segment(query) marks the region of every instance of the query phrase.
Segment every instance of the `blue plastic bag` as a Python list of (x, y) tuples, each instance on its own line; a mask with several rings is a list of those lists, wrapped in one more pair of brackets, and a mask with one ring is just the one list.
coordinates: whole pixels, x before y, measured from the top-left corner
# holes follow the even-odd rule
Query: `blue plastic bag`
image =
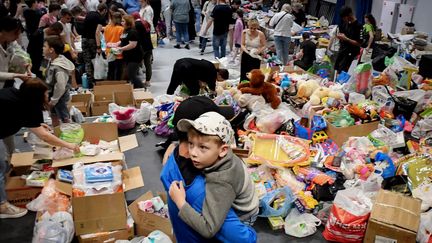
[(313, 132), (325, 130), (324, 129), (327, 127), (325, 119), (322, 116), (314, 115), (312, 121), (312, 128), (311, 128)]
[[(286, 217), (293, 205), (294, 200), (295, 202), (295, 197), (291, 191), (289, 187), (285, 186), (286, 187), (276, 189), (272, 191), (267, 193), (260, 201), (260, 212), (259, 217), (280, 216), (284, 218)], [(282, 206), (277, 209), (274, 209), (271, 205), (274, 201), (276, 199), (280, 197), (282, 195), (284, 195), (285, 199)]]
[(312, 139), (313, 132), (312, 129), (307, 128), (303, 126), (297, 121), (294, 123), (295, 129), (295, 136), (303, 139), (310, 140)]
[[(378, 152), (375, 157), (375, 161), (385, 161), (389, 164), (388, 165), (382, 172), (381, 176), (385, 179), (391, 177), (395, 175), (396, 169), (392, 160), (387, 154), (380, 152)], [(378, 171), (376, 167), (375, 169), (377, 171)]]

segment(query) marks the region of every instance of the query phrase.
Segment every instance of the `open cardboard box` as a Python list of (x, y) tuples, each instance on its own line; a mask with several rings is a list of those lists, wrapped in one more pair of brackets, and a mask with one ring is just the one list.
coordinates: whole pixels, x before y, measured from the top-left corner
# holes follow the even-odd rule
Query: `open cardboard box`
[[(124, 193), (118, 193), (98, 195), (91, 196), (77, 197), (72, 196), (72, 185), (64, 182), (56, 181), (56, 189), (60, 192), (72, 197), (72, 202), (73, 214), (76, 235), (80, 235), (101, 232), (107, 232), (117, 230), (127, 229), (127, 218), (125, 197)], [(140, 167), (135, 167), (122, 171), (123, 187), (124, 192), (144, 186), (144, 183)]]
[[(174, 243), (175, 241), (172, 226), (170, 220), (151, 213), (144, 212), (138, 208), (138, 202), (148, 200), (156, 196), (150, 191), (149, 191), (137, 199), (128, 207), (135, 223), (136, 227), (136, 234), (139, 236), (146, 236), (155, 230), (159, 230), (163, 232), (169, 236)], [(165, 203), (167, 203), (167, 198), (165, 193), (157, 193)]]
[[(331, 139), (340, 147), (347, 141), (349, 137), (359, 137), (366, 136), (378, 128), (380, 121), (375, 121), (373, 122), (356, 125), (345, 127), (336, 127), (326, 120), (327, 127), (325, 131), (329, 138)], [(322, 106), (316, 106), (311, 109), (309, 113), (309, 127), (311, 127), (311, 122), (314, 115), (317, 115), (316, 112), (322, 109)]]
[(68, 109), (69, 109), (73, 106), (74, 106), (83, 113), (84, 116), (90, 116), (90, 109), (92, 97), (92, 94), (90, 93), (85, 93), (83, 94), (76, 94), (71, 96), (71, 99), (69, 104), (68, 105)]
[[(115, 101), (115, 93), (118, 92), (127, 92), (132, 93), (133, 89), (133, 85), (126, 83), (122, 83), (120, 84), (116, 84), (100, 85), (94, 86), (93, 91), (94, 96), (94, 100), (92, 106), (92, 115), (94, 116), (103, 115), (104, 113), (108, 113), (108, 107), (109, 103), (111, 103)], [(112, 81), (108, 81), (106, 82), (110, 82)]]
[(8, 200), (10, 203), (16, 206), (25, 208), (27, 203), (31, 202), (34, 199), (41, 193), (42, 188), (40, 187), (32, 187), (26, 186), (26, 180), (21, 178), (20, 176), (14, 176), (13, 177), (9, 177), (6, 181), (5, 188)]
[(129, 106), (135, 106), (134, 97), (132, 92), (114, 92), (113, 97), (114, 95), (114, 103), (118, 104), (117, 105), (126, 107)]
[(129, 83), (126, 81), (128, 80), (104, 80), (102, 81), (98, 81), (96, 82), (96, 86), (107, 85), (125, 84)]
[(134, 89), (133, 93), (133, 97), (135, 104), (136, 107), (139, 108), (140, 108), (141, 103), (144, 101), (150, 103), (151, 105), (154, 101), (152, 93), (143, 89)]
[(389, 191), (381, 189), (378, 193), (377, 197), (372, 209), (371, 215), (369, 219), (366, 234), (364, 241), (365, 243), (382, 242), (416, 242), (416, 235), (420, 224), (421, 200), (406, 196), (399, 193)]
[[(74, 164), (81, 161), (83, 164), (98, 162), (117, 161), (121, 161), (125, 158), (123, 152), (138, 147), (138, 143), (135, 134), (119, 137), (116, 123), (83, 123), (81, 125), (84, 131), (84, 141), (95, 141), (104, 140), (109, 142), (114, 140), (118, 140), (119, 148), (119, 152), (115, 152), (107, 154), (92, 156), (87, 156), (58, 160), (53, 160), (52, 167), (60, 167)], [(14, 167), (30, 167), (37, 160), (33, 158), (33, 152), (27, 152), (25, 153), (14, 153), (12, 156), (11, 163)], [(59, 136), (60, 132), (58, 126), (55, 130), (56, 136)]]

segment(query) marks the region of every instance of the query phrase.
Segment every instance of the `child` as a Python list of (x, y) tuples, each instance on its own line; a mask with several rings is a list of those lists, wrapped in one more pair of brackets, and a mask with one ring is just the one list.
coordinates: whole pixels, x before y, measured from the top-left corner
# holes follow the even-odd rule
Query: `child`
[(61, 38), (56, 36), (47, 38), (43, 47), (43, 53), (45, 58), (49, 60), (49, 63), (45, 74), (46, 82), (49, 87), (49, 96), (50, 98), (49, 105), (51, 109), (52, 126), (58, 126), (61, 121), (65, 123), (70, 122), (69, 112), (67, 107), (67, 103), (70, 98), (69, 92), (71, 80), (71, 73), (75, 68), (74, 64), (61, 54), (65, 48)]
[(208, 112), (203, 114), (195, 121), (183, 119), (178, 122), (177, 128), (181, 131), (188, 133), (189, 147), (189, 154), (194, 166), (202, 171), (205, 176), (206, 184), (205, 200), (203, 206), (201, 214), (196, 212), (185, 199), (185, 193), (183, 182), (174, 181), (170, 186), (169, 193), (171, 198), (179, 209), (179, 215), (182, 220), (197, 232), (204, 237), (209, 238), (213, 237), (219, 230), (225, 219), (231, 206), (241, 221), (246, 224), (252, 225), (256, 219), (258, 212), (258, 201), (252, 181), (247, 173), (245, 164), (236, 156), (235, 156), (230, 148), (230, 144), (234, 137), (234, 133), (228, 121), (222, 116), (215, 112)]
[(237, 18), (234, 29), (234, 43), (235, 47), (234, 52), (232, 56), (232, 60), (229, 62), (234, 63), (238, 53), (241, 47), (241, 37), (244, 27), (243, 14), (243, 10), (239, 9), (237, 11)]

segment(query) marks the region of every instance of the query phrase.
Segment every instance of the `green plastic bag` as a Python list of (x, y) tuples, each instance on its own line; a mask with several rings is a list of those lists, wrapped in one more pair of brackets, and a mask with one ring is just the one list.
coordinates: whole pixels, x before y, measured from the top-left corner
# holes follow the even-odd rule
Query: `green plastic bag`
[(65, 123), (60, 126), (61, 133), (60, 135), (60, 139), (67, 142), (77, 144), (81, 143), (84, 137), (84, 131), (80, 125), (76, 123)]
[(335, 111), (329, 113), (324, 116), (328, 122), (337, 127), (346, 127), (354, 125), (355, 120), (350, 115), (348, 111), (344, 109)]

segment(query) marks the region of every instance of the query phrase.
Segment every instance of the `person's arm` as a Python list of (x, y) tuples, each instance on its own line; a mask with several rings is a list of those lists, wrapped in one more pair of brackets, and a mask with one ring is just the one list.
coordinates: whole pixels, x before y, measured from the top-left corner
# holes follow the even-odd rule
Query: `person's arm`
[(102, 31), (103, 26), (100, 24), (98, 24), (95, 34), (96, 43), (97, 47), (97, 52), (100, 53), (101, 53), (101, 43), (100, 34)]
[(243, 30), (241, 38), (241, 51), (248, 52), (247, 48), (246, 47), (246, 33), (247, 35), (246, 31), (248, 30)]
[(129, 44), (125, 46), (118, 48), (122, 51), (125, 51), (133, 49), (137, 46), (138, 41), (129, 41)]
[[(235, 198), (235, 193), (232, 186), (223, 181), (213, 180), (209, 181), (207, 177), (206, 188), (206, 195), (201, 213), (196, 212), (189, 203), (185, 201), (183, 182), (173, 182), (170, 187), (169, 194), (179, 209), (179, 217), (194, 230), (205, 238), (211, 238), (219, 231), (226, 218), (227, 214), (230, 209)], [(179, 197), (176, 191), (182, 191)]]
[(276, 21), (277, 20), (275, 20), (277, 15), (277, 14), (275, 15), (270, 19), (269, 26), (272, 28), (276, 27), (274, 26)]
[(367, 51), (369, 51), (369, 49), (370, 49), (374, 39), (374, 35), (373, 31), (369, 31), (369, 37), (368, 44), (366, 48)]
[(166, 163), (169, 157), (174, 151), (177, 145), (175, 143), (171, 143), (167, 149), (166, 150), (163, 157), (162, 162), (163, 167)]
[(67, 73), (63, 72), (56, 72), (55, 77), (57, 82), (56, 83), (54, 87), (53, 95), (50, 100), (50, 102), (49, 102), (51, 106), (55, 106), (66, 91), (66, 86), (69, 79), (69, 75)]
[(74, 152), (79, 152), (79, 146), (75, 144), (69, 143), (62, 140), (51, 133), (43, 126), (41, 124), (41, 126), (34, 128), (29, 128), (31, 132), (32, 132), (36, 135), (41, 139), (47, 143), (54, 146), (64, 147), (76, 151)]
[(30, 78), (31, 77), (31, 73), (30, 76), (28, 73), (22, 74), (16, 73), (4, 72), (0, 72), (0, 80), (10, 80), (16, 78), (23, 79), (21, 80), (26, 80)]
[(258, 50), (258, 54), (263, 53), (263, 51), (267, 48), (266, 43), (267, 45), (266, 40), (264, 33), (263, 34), (260, 30), (259, 34), (260, 42), (261, 47)]

